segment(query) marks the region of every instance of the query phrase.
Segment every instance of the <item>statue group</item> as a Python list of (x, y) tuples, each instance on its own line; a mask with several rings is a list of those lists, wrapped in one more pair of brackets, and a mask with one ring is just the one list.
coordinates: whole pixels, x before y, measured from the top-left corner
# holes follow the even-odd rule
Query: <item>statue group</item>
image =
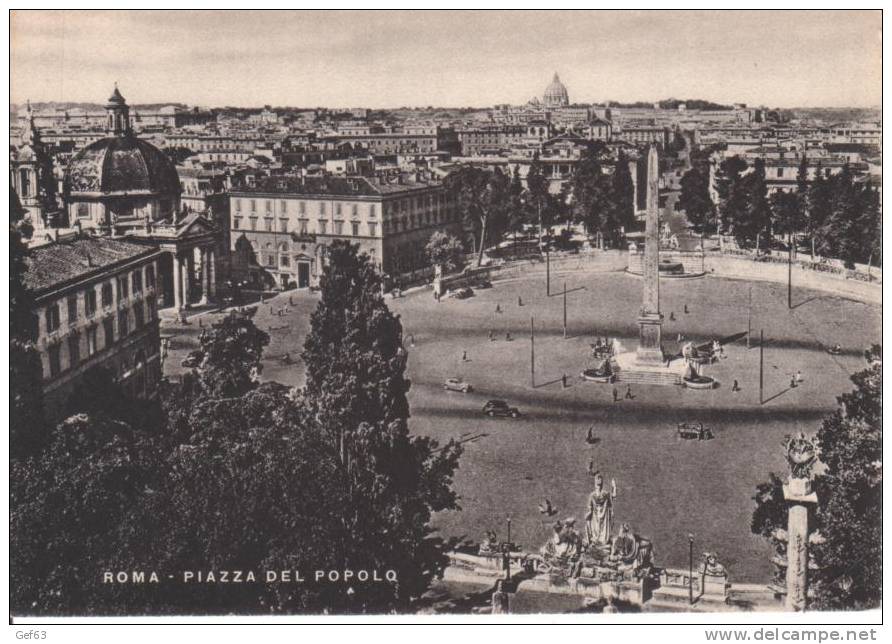
[(614, 503), (617, 496), (616, 482), (612, 478), (607, 488), (603, 474), (597, 470), (594, 475), (594, 488), (588, 497), (586, 506), (584, 536), (576, 529), (576, 521), (573, 517), (553, 523), (551, 537), (541, 549), (540, 571), (559, 572), (571, 577), (621, 578), (628, 572), (637, 578), (652, 568), (652, 548), (651, 543), (635, 534), (628, 523), (623, 523), (614, 535)]

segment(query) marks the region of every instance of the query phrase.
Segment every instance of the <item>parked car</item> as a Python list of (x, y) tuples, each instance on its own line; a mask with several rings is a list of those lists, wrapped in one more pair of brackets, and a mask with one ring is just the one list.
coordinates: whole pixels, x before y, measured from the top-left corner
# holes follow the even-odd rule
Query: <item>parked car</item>
[(466, 299), (473, 296), (473, 290), (468, 287), (463, 287), (456, 290), (453, 295), (456, 299)]
[(196, 368), (200, 366), (204, 358), (204, 353), (200, 350), (193, 350), (188, 354), (186, 358), (182, 360), (181, 365), (186, 368)]
[(490, 400), (483, 406), (483, 413), (491, 417), (500, 416), (509, 416), (512, 418), (516, 418), (520, 416), (519, 410), (515, 407), (509, 406), (505, 400)]
[(481, 289), (487, 289), (492, 287), (492, 282), (484, 278), (477, 281), (474, 288)]
[(444, 390), (455, 391), (466, 393), (473, 391), (472, 386), (468, 383), (459, 378), (448, 378), (443, 385)]

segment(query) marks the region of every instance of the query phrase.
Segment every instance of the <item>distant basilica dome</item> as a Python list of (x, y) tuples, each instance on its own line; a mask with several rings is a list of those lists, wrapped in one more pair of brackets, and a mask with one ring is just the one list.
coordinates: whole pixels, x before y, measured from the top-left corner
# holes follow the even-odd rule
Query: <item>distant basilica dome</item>
[(569, 105), (568, 93), (566, 88), (559, 78), (558, 74), (555, 73), (552, 81), (545, 90), (544, 99), (544, 103), (546, 107), (563, 107)]

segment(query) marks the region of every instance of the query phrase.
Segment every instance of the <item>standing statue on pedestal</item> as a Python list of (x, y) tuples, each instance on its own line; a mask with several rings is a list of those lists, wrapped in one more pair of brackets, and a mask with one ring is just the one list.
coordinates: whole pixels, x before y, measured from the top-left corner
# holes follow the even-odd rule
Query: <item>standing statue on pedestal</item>
[(611, 542), (613, 519), (613, 502), (617, 494), (615, 480), (611, 479), (611, 486), (610, 490), (605, 489), (603, 477), (599, 471), (594, 474), (595, 486), (588, 500), (586, 519), (586, 531), (589, 544), (597, 546), (609, 546)]

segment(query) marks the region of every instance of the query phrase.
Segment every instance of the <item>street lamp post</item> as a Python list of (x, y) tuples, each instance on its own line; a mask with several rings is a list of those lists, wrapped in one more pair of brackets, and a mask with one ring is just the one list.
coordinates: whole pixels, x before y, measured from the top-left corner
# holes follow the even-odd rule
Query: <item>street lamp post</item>
[(793, 251), (793, 247), (792, 234), (789, 246), (788, 261), (788, 308), (792, 310), (792, 269)]
[(563, 338), (566, 339), (567, 337), (567, 295), (566, 282), (564, 282), (563, 287)]
[(688, 536), (689, 542), (689, 602), (692, 606), (694, 602), (693, 591), (693, 558), (694, 536), (691, 532)]
[(534, 325), (533, 318), (531, 315), (530, 320), (530, 364), (531, 386), (535, 388), (535, 370), (534, 368), (535, 364), (534, 341)]

